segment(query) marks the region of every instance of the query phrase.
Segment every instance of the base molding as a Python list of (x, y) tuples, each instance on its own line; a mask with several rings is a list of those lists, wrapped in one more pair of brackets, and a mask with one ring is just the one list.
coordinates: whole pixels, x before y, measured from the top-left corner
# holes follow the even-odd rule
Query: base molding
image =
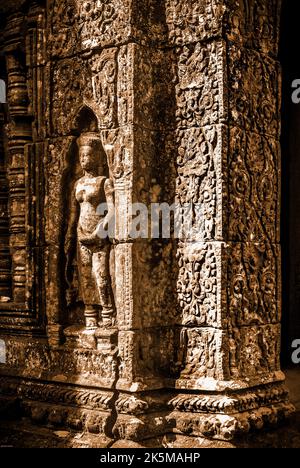
[(294, 413), (294, 406), (288, 403), (280, 403), (275, 405), (263, 407), (251, 411), (247, 411), (230, 415), (220, 414), (183, 413), (175, 411), (168, 416), (168, 420), (173, 422), (173, 432), (179, 434), (228, 441), (249, 433), (250, 431), (254, 431), (269, 427), (274, 427), (278, 424), (288, 419)]
[(261, 386), (256, 388), (218, 394), (211, 392), (178, 393), (173, 390), (149, 391), (136, 394), (109, 389), (94, 388), (53, 382), (41, 382), (36, 380), (6, 377), (0, 379), (1, 389), (0, 404), (4, 409), (2, 413), (7, 415), (10, 407), (15, 417), (27, 417), (35, 424), (54, 427), (107, 437), (111, 437), (115, 440), (129, 440), (137, 442), (173, 433), (184, 436), (206, 438), (211, 440), (232, 441), (253, 431), (274, 427), (286, 420), (294, 413), (294, 407), (289, 401), (289, 395), (285, 385), (281, 382)]
[(35, 424), (57, 427), (104, 435), (111, 433), (112, 421), (114, 392), (108, 390), (87, 388), (53, 382), (38, 382), (34, 380), (1, 377), (0, 382), (1, 387), (0, 406), (4, 414), (8, 413), (8, 408), (18, 408), (18, 417), (27, 417)]

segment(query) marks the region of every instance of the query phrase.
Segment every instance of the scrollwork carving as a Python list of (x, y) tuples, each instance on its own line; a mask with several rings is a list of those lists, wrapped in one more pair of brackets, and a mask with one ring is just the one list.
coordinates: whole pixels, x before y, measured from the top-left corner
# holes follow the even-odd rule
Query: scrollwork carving
[(98, 117), (101, 127), (105, 128), (109, 128), (116, 125), (117, 95), (116, 91), (117, 63), (116, 55), (117, 53), (117, 49), (113, 48), (102, 52), (100, 56), (95, 56), (91, 61), (92, 81), (93, 97), (93, 101), (96, 105), (98, 110)]
[(211, 246), (203, 244), (202, 249), (195, 249), (194, 252), (190, 251), (178, 251), (179, 263), (179, 272), (177, 284), (177, 291), (179, 303), (182, 315), (182, 321), (183, 325), (203, 326), (211, 325), (216, 326), (218, 318), (217, 294), (218, 292), (218, 264), (216, 254)]
[(101, 46), (105, 46), (120, 43), (126, 39), (129, 34), (130, 28), (130, 2), (127, 0), (123, 1), (117, 0), (104, 0), (100, 2), (96, 0), (78, 0), (78, 6), (79, 24), (81, 41), (83, 49), (90, 49)]

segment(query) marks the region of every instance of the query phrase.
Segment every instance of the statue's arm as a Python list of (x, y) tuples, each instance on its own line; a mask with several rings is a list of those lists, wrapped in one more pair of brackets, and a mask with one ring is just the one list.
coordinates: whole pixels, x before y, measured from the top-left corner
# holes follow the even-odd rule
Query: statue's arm
[(114, 201), (114, 187), (112, 179), (106, 179), (104, 184), (105, 200), (105, 212), (107, 209), (107, 213), (97, 226), (94, 232), (91, 237), (91, 240), (95, 240), (102, 236), (104, 229), (106, 236), (108, 233), (110, 237), (113, 237), (114, 229), (114, 218), (115, 214)]
[(114, 187), (113, 182), (110, 178), (105, 181), (104, 187), (108, 212), (105, 218), (104, 225), (104, 229), (108, 229), (107, 228), (110, 222), (114, 219), (115, 213), (115, 209), (114, 202), (115, 204), (114, 195)]

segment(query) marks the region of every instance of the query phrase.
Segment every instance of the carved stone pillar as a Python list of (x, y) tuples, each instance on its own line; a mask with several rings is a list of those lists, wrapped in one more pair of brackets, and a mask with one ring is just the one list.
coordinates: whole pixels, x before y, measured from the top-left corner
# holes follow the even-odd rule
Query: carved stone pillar
[(181, 312), (181, 336), (177, 362), (181, 362), (180, 376), (174, 384), (179, 394), (168, 403), (173, 410), (171, 416), (179, 433), (223, 439), (229, 439), (265, 424), (272, 424), (288, 415), (293, 408), (289, 403), (279, 362), (280, 344), (281, 295), (279, 218), (280, 202), (280, 67), (276, 58), (277, 54), (280, 2), (275, 0), (226, 1), (216, 2), (204, 1), (199, 11), (199, 2), (167, 1), (167, 19), (170, 41), (175, 46), (177, 66), (176, 98), (177, 196), (182, 204), (192, 201), (194, 213), (198, 213), (198, 222), (188, 239), (180, 241), (178, 252), (179, 270), (177, 291)]
[(8, 18), (6, 29), (4, 35), (4, 47), (6, 56), (8, 87), (8, 98), (10, 119), (8, 140), (9, 156), (8, 154), (9, 164), (8, 168), (9, 190), (10, 238), (11, 253), (12, 257), (12, 287), (13, 301), (17, 303), (25, 303), (26, 296), (25, 292), (26, 286), (26, 227), (25, 172), (25, 160), (24, 155), (25, 147), (31, 140), (31, 122), (28, 116), (28, 98), (25, 65), (25, 58), (21, 44), (22, 39), (21, 30), (24, 18), (22, 14), (18, 13)]
[(9, 227), (8, 204), (8, 185), (6, 168), (7, 170), (7, 163), (4, 146), (4, 138), (5, 140), (4, 128), (5, 122), (4, 105), (0, 104), (1, 108), (0, 109), (0, 214), (0, 269), (0, 296), (4, 302), (8, 302), (11, 298), (11, 261), (9, 247)]
[[(7, 95), (5, 137), (5, 175), (8, 183), (7, 204), (9, 223), (9, 241), (11, 285), (9, 299), (0, 304), (0, 328), (4, 330), (19, 329), (24, 333), (43, 328), (44, 299), (43, 278), (41, 271), (43, 264), (43, 254), (42, 250), (44, 235), (42, 210), (43, 192), (43, 175), (41, 169), (43, 165), (43, 148), (41, 126), (40, 94), (43, 90), (41, 59), (41, 43), (43, 15), (43, 9), (33, 1), (27, 10), (18, 10), (18, 4), (10, 5), (3, 17), (4, 26), (1, 35), (1, 53), (6, 62), (5, 71), (7, 83)], [(37, 129), (34, 133), (36, 144), (32, 143), (32, 128)]]

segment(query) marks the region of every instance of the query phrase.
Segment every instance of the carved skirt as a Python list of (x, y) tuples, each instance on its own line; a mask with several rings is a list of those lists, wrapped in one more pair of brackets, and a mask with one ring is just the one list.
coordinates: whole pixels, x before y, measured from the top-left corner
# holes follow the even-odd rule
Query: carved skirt
[(103, 247), (99, 248), (87, 247), (79, 242), (78, 245), (78, 266), (80, 293), (85, 305), (99, 305), (105, 308), (112, 308), (112, 296), (110, 276), (109, 266), (110, 250), (110, 243), (106, 241)]

